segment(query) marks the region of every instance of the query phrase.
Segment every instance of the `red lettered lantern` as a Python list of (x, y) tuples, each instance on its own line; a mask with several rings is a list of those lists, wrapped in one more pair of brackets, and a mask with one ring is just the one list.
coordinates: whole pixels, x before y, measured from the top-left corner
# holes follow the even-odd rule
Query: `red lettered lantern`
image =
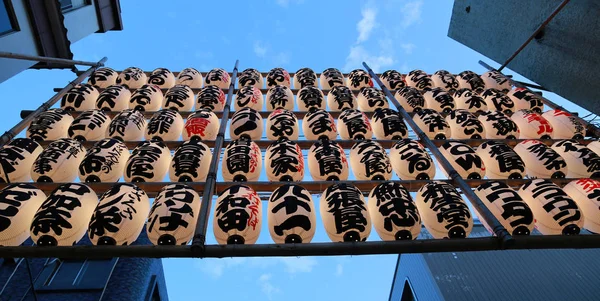
[(238, 74), (238, 85), (241, 87), (246, 87), (251, 86), (255, 87), (259, 89), (263, 87), (264, 83), (263, 78), (261, 74), (258, 70), (252, 68), (248, 68)]
[(338, 132), (341, 138), (346, 140), (353, 139), (351, 140), (372, 139), (372, 129), (368, 117), (362, 112), (358, 110), (354, 109), (347, 109), (340, 114), (337, 122), (337, 126)]
[(591, 150), (583, 145), (572, 140), (562, 140), (554, 143), (551, 148), (555, 151), (567, 162), (568, 173), (566, 178), (579, 178), (600, 177), (600, 156), (595, 153)]
[(277, 85), (270, 88), (268, 91), (266, 96), (267, 110), (271, 111), (279, 109), (293, 110), (294, 106), (294, 97), (292, 92), (290, 88), (286, 86), (281, 85)]
[(427, 108), (434, 110), (438, 112), (449, 113), (457, 107), (452, 96), (447, 92), (440, 88), (433, 88), (424, 92), (423, 95)]
[(148, 78), (148, 83), (151, 84), (156, 85), (160, 88), (170, 88), (174, 86), (176, 81), (174, 75), (169, 69), (165, 68), (158, 68), (153, 70)]
[[(534, 217), (532, 211), (518, 193), (505, 183), (496, 181), (489, 181), (478, 186), (474, 191), (479, 198), (507, 231), (512, 235), (528, 235), (534, 230)], [(492, 234), (495, 231), (487, 224), (483, 218), (479, 219)], [(475, 208), (476, 213), (481, 217), (481, 213)]]
[(553, 129), (552, 136), (553, 139), (584, 139), (586, 132), (585, 125), (576, 117), (572, 115), (568, 112), (560, 110), (550, 110), (542, 114), (542, 117), (548, 121)]
[(98, 90), (94, 86), (90, 84), (79, 84), (69, 90), (62, 98), (60, 107), (65, 110), (70, 111), (83, 111), (93, 109), (95, 108), (96, 99), (98, 98), (99, 94)]
[(405, 180), (426, 180), (433, 179), (436, 172), (436, 168), (431, 157), (424, 147), (417, 141), (409, 139), (403, 139), (398, 141), (391, 147), (389, 156), (392, 167), (400, 179)]
[(373, 83), (371, 78), (369, 74), (365, 71), (361, 69), (356, 69), (351, 71), (348, 75), (347, 82), (346, 86), (353, 90), (359, 90), (364, 87), (373, 87)]
[(373, 115), (371, 123), (373, 132), (375, 136), (379, 139), (384, 140), (396, 140), (400, 139), (407, 138), (408, 134), (408, 130), (401, 115), (397, 111), (387, 108), (382, 109), (376, 109)]
[(143, 140), (147, 122), (142, 113), (136, 110), (126, 109), (120, 113), (113, 119), (109, 125), (107, 133), (107, 137), (117, 139), (123, 141), (136, 141)]
[(141, 111), (158, 111), (162, 105), (163, 97), (163, 93), (157, 85), (150, 84), (146, 84), (136, 90), (132, 95), (129, 101), (129, 108)]
[(490, 111), (482, 113), (478, 116), (478, 120), (483, 124), (485, 130), (484, 131), (487, 139), (516, 139), (519, 135), (519, 129), (516, 123), (503, 113), (499, 111)]
[(298, 107), (300, 111), (308, 111), (312, 108), (321, 109), (325, 109), (326, 107), (325, 97), (324, 96), (320, 89), (314, 86), (307, 86), (300, 89), (297, 94), (297, 99)]
[(198, 140), (192, 140), (190, 141), (186, 141), (180, 146), (176, 150), (171, 161), (170, 170), (169, 175), (172, 182), (200, 182), (205, 180), (209, 170), (212, 158), (212, 154), (209, 147), (200, 141)]
[(327, 95), (327, 103), (331, 111), (342, 111), (345, 109), (353, 109), (357, 108), (357, 101), (353, 93), (349, 88), (345, 86), (337, 85), (338, 86), (333, 86)]
[(154, 200), (152, 207), (148, 216), (148, 220), (146, 229), (149, 240), (155, 245), (186, 245), (190, 240), (194, 234), (201, 203), (199, 194), (189, 186), (182, 184), (171, 184), (162, 188), (162, 189)]
[(447, 139), (451, 135), (451, 130), (449, 125), (441, 114), (433, 110), (429, 109), (422, 109), (414, 114), (413, 120), (425, 133), (430, 139)]
[(449, 125), (452, 138), (457, 139), (481, 139), (486, 136), (484, 127), (477, 117), (468, 111), (463, 109), (458, 109), (453, 111), (448, 115), (446, 117), (446, 121)]
[(234, 105), (235, 110), (237, 111), (241, 109), (246, 107), (251, 108), (258, 111), (262, 110), (264, 102), (263, 99), (263, 95), (260, 89), (255, 86), (251, 85), (249, 86), (245, 86), (241, 88), (237, 91), (235, 100)]
[(228, 89), (231, 83), (231, 78), (228, 72), (227, 72), (223, 69), (219, 68), (215, 68), (208, 72), (206, 76), (205, 81), (206, 86), (213, 85), (214, 85), (221, 89)]
[(517, 125), (520, 133), (519, 138), (522, 139), (551, 139), (553, 134), (553, 128), (551, 124), (544, 118), (539, 114), (533, 111), (529, 110), (519, 110), (512, 115), (511, 118)]
[(537, 140), (528, 140), (521, 142), (514, 147), (514, 151), (522, 158), (525, 164), (527, 175), (531, 178), (564, 178), (568, 172), (566, 161), (555, 151), (550, 147)]
[(289, 88), (291, 87), (290, 76), (288, 72), (285, 69), (281, 68), (272, 68), (267, 75), (266, 79), (267, 83), (267, 88), (271, 88), (279, 85), (282, 86)]
[(119, 75), (116, 80), (116, 84), (119, 85), (125, 86), (129, 89), (137, 89), (146, 84), (147, 82), (147, 76), (142, 69), (135, 67), (130, 67), (123, 70)]
[(301, 181), (304, 177), (304, 161), (302, 151), (298, 144), (285, 138), (281, 138), (270, 145), (267, 149), (265, 155), (265, 161), (267, 178), (271, 181)]
[(514, 111), (523, 109), (530, 110), (540, 113), (542, 113), (544, 105), (541, 99), (541, 96), (525, 88), (515, 88), (507, 93), (507, 95), (513, 101), (515, 106)]
[(453, 186), (447, 183), (438, 181), (433, 181), (426, 184), (418, 190), (415, 202), (424, 224), (429, 233), (436, 239), (451, 238), (466, 238), (471, 232), (473, 225), (473, 219), (467, 205)]
[(197, 96), (196, 100), (197, 104), (196, 108), (199, 109), (203, 108), (207, 108), (213, 111), (222, 111), (224, 108), (226, 99), (225, 95), (223, 91), (219, 86), (213, 85), (207, 85), (201, 89)]
[(476, 152), (483, 161), (486, 168), (486, 176), (490, 179), (522, 179), (525, 175), (525, 164), (519, 155), (505, 143), (497, 141), (488, 141), (479, 146)]
[(337, 180), (347, 180), (349, 171), (348, 164), (344, 150), (334, 141), (323, 139), (317, 142), (309, 149), (308, 158), (308, 162), (309, 170), (313, 179), (317, 181), (328, 180), (326, 181)]
[(417, 89), (413, 87), (409, 86), (402, 88), (396, 92), (394, 97), (401, 105), (407, 112), (415, 112), (419, 111), (425, 107), (425, 99)]
[(81, 113), (78, 117), (74, 119), (68, 129), (68, 136), (78, 141), (96, 141), (105, 138), (111, 120), (106, 113), (100, 110), (90, 110)]
[(146, 134), (145, 136), (147, 140), (172, 141), (179, 140), (184, 124), (182, 117), (177, 111), (169, 109), (164, 109), (153, 114), (152, 118), (149, 121), (146, 130)]
[(253, 109), (247, 107), (239, 110), (234, 113), (231, 119), (231, 123), (229, 128), (230, 134), (231, 139), (237, 139), (242, 136), (246, 136), (251, 139), (258, 140), (262, 137), (263, 127), (263, 120), (261, 116), (258, 112)]
[(338, 69), (334, 68), (328, 68), (323, 71), (320, 76), (320, 84), (322, 89), (331, 89), (336, 86), (344, 86), (344, 77), (343, 75)]
[(31, 170), (31, 175), (33, 180), (39, 182), (53, 182), (62, 183), (74, 181), (77, 176), (77, 169), (85, 155), (85, 149), (80, 143), (75, 140), (68, 138), (63, 138), (52, 142), (41, 152), (33, 164)]
[(297, 140), (299, 136), (300, 131), (297, 119), (293, 112), (283, 109), (277, 109), (269, 115), (266, 124), (267, 139), (272, 140), (276, 140), (280, 138), (287, 138), (291, 140)]
[(204, 108), (198, 110), (187, 118), (182, 134), (184, 140), (198, 139), (203, 140), (215, 140), (217, 136), (219, 128), (219, 120), (214, 112), (209, 109)]
[(255, 181), (259, 178), (262, 167), (262, 156), (261, 151), (257, 144), (245, 137), (240, 137), (242, 138), (233, 141), (226, 147), (223, 158), (221, 171), (225, 181), (234, 181), (238, 182), (251, 181)]
[(312, 69), (308, 68), (301, 68), (296, 72), (294, 76), (293, 85), (294, 89), (302, 89), (302, 88), (311, 86), (314, 87), (318, 87), (318, 83), (316, 74)]
[(55, 140), (68, 137), (68, 129), (74, 119), (68, 112), (62, 109), (50, 109), (43, 112), (36, 116), (30, 124), (27, 130), (27, 137), (39, 142), (44, 141)]
[(278, 188), (270, 195), (268, 206), (268, 223), (271, 236), (275, 243), (310, 243), (314, 235), (316, 228), (316, 215), (311, 194), (305, 189), (296, 185), (285, 185)]
[(411, 197), (409, 191), (399, 183), (387, 182), (378, 185), (370, 191), (367, 205), (370, 216), (375, 229), (381, 239), (385, 241), (402, 240), (413, 240), (417, 238), (421, 230), (421, 219), (418, 210)]
[(130, 154), (125, 144), (115, 139), (107, 138), (96, 142), (93, 147), (88, 150), (85, 156), (79, 165), (79, 177), (81, 181), (90, 182), (117, 182), (122, 176), (128, 159), (129, 159)]
[(176, 82), (177, 85), (185, 85), (191, 87), (189, 88), (194, 88), (198, 89), (202, 88), (203, 84), (203, 79), (201, 73), (196, 70), (197, 69), (191, 68), (184, 68), (178, 75)]
[(325, 229), (330, 239), (334, 242), (353, 242), (366, 241), (371, 231), (371, 223), (365, 200), (361, 192), (354, 186), (344, 183), (330, 185), (322, 195), (320, 201), (320, 214)]
[(162, 181), (167, 173), (171, 159), (170, 149), (166, 145), (159, 141), (143, 141), (132, 151), (131, 155), (127, 161), (126, 165), (124, 178), (126, 182), (158, 182)]
[[(463, 143), (456, 141), (446, 141), (439, 149), (444, 156), (461, 177), (469, 179), (481, 179), (485, 176), (486, 168), (482, 160), (471, 147)], [(445, 175), (449, 178), (446, 170), (441, 168)]]
[(30, 235), (29, 229), (33, 218), (36, 212), (46, 198), (46, 196), (43, 191), (30, 184), (20, 183), (22, 184), (11, 184), (0, 191), (0, 200), (2, 200), (2, 206), (0, 207), (3, 212), (3, 221), (0, 227), (0, 246), (20, 246)]
[(359, 90), (359, 94), (357, 98), (357, 101), (359, 109), (364, 112), (372, 112), (379, 108), (388, 108), (389, 106), (387, 99), (383, 91), (373, 87), (364, 87)]
[(302, 125), (302, 128), (304, 135), (307, 140), (315, 140), (325, 138), (335, 140), (337, 136), (337, 128), (335, 122), (333, 118), (327, 111), (323, 110), (312, 110), (305, 114)]
[(96, 101), (96, 108), (105, 111), (122, 111), (128, 108), (130, 99), (132, 95), (130, 91), (126, 86), (113, 85), (104, 89), (99, 95)]
[(89, 77), (88, 83), (96, 87), (101, 88), (106, 88), (114, 84), (115, 86), (118, 75), (116, 71), (110, 68), (106, 67), (96, 69)]
[(384, 86), (389, 90), (396, 90), (402, 88), (406, 86), (406, 84), (403, 79), (403, 77), (401, 73), (395, 70), (387, 70), (381, 74), (380, 78)]
[(457, 90), (454, 94), (454, 98), (456, 105), (456, 109), (462, 109), (467, 110), (472, 113), (475, 113), (479, 111), (486, 112), (488, 109), (487, 105), (483, 98), (478, 95), (471, 90), (466, 88)]
[(234, 185), (221, 192), (218, 198), (215, 210), (215, 215), (213, 219), (213, 227), (215, 238), (219, 244), (254, 244), (257, 240), (259, 236), (262, 223), (262, 203), (257, 193), (249, 187), (244, 185)]
[(31, 168), (34, 162), (39, 156), (43, 149), (38, 143), (31, 139), (27, 138), (16, 138), (1, 148), (0, 149), (0, 182), (6, 183), (27, 182), (31, 181)]
[(586, 178), (588, 179), (580, 179), (572, 181), (565, 186), (563, 190), (566, 194), (576, 202), (584, 217), (584, 228), (593, 233), (600, 233), (600, 190), (600, 182), (592, 179)]

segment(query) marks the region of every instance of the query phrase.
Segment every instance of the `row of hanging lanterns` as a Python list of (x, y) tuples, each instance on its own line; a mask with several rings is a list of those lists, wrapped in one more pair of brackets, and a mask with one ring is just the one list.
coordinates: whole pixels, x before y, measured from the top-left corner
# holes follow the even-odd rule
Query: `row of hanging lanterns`
[(145, 85), (155, 85), (159, 88), (166, 89), (170, 89), (177, 85), (184, 85), (197, 89), (202, 88), (204, 84), (209, 85), (215, 85), (221, 88), (228, 88), (231, 82), (231, 78), (227, 72), (220, 68), (215, 68), (208, 72), (204, 79), (202, 74), (193, 68), (184, 68), (176, 77), (171, 71), (166, 68), (158, 68), (154, 70), (148, 76), (142, 69), (135, 67), (130, 67), (125, 69), (120, 73), (108, 67), (102, 67), (94, 71), (89, 77), (88, 84), (100, 88), (105, 89), (111, 86), (116, 85), (126, 86), (130, 89), (138, 89)]

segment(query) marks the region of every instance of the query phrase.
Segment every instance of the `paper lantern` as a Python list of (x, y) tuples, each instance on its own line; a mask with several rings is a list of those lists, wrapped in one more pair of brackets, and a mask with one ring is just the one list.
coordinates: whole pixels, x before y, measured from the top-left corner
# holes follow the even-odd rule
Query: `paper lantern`
[(253, 86), (259, 89), (263, 87), (264, 83), (262, 75), (258, 70), (252, 68), (248, 68), (238, 74), (238, 84), (240, 87), (244, 87)]
[(467, 71), (460, 72), (456, 78), (459, 84), (459, 88), (466, 88), (471, 90), (479, 94), (485, 89), (485, 85), (483, 81), (479, 75), (472, 71), (467, 70)]
[(149, 214), (146, 230), (149, 240), (155, 245), (186, 245), (191, 239), (194, 234), (201, 204), (200, 197), (196, 191), (187, 185), (181, 184), (171, 184), (164, 187), (155, 198)]
[(302, 88), (311, 86), (314, 87), (318, 87), (318, 82), (316, 74), (312, 69), (308, 68), (301, 68), (296, 72), (294, 76), (293, 85), (294, 89), (302, 89)]
[(596, 140), (595, 141), (591, 141), (587, 146), (587, 148), (591, 150), (593, 152), (600, 156), (600, 141)]
[(89, 78), (88, 83), (96, 87), (101, 88), (106, 88), (114, 84), (115, 86), (118, 75), (116, 71), (110, 68), (106, 67), (102, 67), (97, 69), (91, 74)]
[(548, 121), (553, 129), (552, 136), (553, 139), (584, 139), (586, 134), (586, 130), (585, 126), (581, 120), (577, 117), (570, 114), (569, 112), (556, 109), (556, 110), (545, 111), (542, 115), (543, 118)]
[(163, 110), (155, 112), (147, 124), (146, 132), (145, 136), (146, 140), (173, 141), (179, 140), (184, 126), (183, 120), (181, 116), (177, 111), (169, 109), (163, 109)]
[(279, 109), (294, 110), (294, 96), (292, 92), (287, 86), (278, 85), (270, 88), (268, 91), (266, 96), (267, 110), (271, 111), (274, 110)]
[(483, 161), (486, 169), (486, 176), (490, 179), (522, 179), (525, 175), (525, 164), (520, 156), (511, 148), (505, 143), (497, 141), (488, 141), (479, 146), (476, 152)]
[(467, 205), (453, 186), (447, 183), (439, 181), (433, 181), (426, 184), (418, 190), (416, 197), (416, 205), (425, 226), (431, 236), (437, 239), (452, 238), (466, 238), (471, 232), (473, 225), (473, 219)]
[(81, 181), (90, 182), (118, 182), (123, 174), (128, 158), (129, 160), (130, 154), (128, 148), (124, 143), (114, 139), (107, 138), (99, 141), (94, 144), (94, 146), (87, 151), (85, 156), (79, 165), (79, 177)]
[(176, 82), (177, 85), (185, 85), (190, 87), (191, 88), (200, 89), (203, 85), (203, 81), (202, 74), (195, 69), (193, 68), (185, 68), (178, 74)]
[(591, 150), (583, 145), (573, 140), (562, 140), (554, 143), (551, 148), (555, 151), (567, 162), (568, 173), (566, 178), (579, 178), (600, 177), (600, 156), (595, 153)]
[(427, 108), (432, 109), (438, 112), (449, 113), (457, 107), (452, 96), (447, 92), (446, 92), (440, 88), (433, 88), (424, 92), (423, 95), (425, 102)]
[(262, 223), (262, 203), (257, 193), (249, 187), (244, 185), (235, 185), (226, 189), (219, 195), (216, 206), (213, 221), (213, 229), (216, 240), (220, 244), (254, 244), (257, 240), (259, 236)]
[(373, 115), (371, 123), (373, 132), (376, 137), (381, 140), (396, 140), (400, 139), (407, 138), (408, 134), (408, 130), (401, 116), (397, 111), (387, 108), (381, 109), (376, 109)]
[(361, 111), (366, 112), (372, 112), (379, 108), (388, 108), (389, 106), (387, 99), (383, 91), (373, 87), (364, 87), (360, 89), (357, 99), (358, 107)]
[(417, 208), (411, 197), (409, 192), (405, 187), (398, 183), (392, 182), (386, 182), (378, 185), (372, 189), (369, 195), (367, 206), (370, 217), (374, 227), (380, 238), (385, 241), (402, 240), (413, 240), (417, 238), (421, 230), (421, 219)]
[(326, 107), (325, 97), (324, 96), (320, 89), (314, 86), (307, 86), (300, 89), (297, 93), (297, 99), (298, 107), (300, 111), (307, 111), (311, 108), (321, 109), (325, 109)]
[(348, 87), (352, 90), (359, 90), (364, 87), (373, 87), (373, 82), (370, 76), (365, 70), (360, 69), (356, 69), (351, 71), (348, 75), (347, 82), (346, 86)]
[(266, 124), (267, 139), (272, 140), (276, 140), (282, 137), (287, 138), (291, 140), (297, 140), (299, 136), (300, 131), (297, 118), (293, 112), (283, 109), (277, 109), (269, 115)]
[(147, 83), (147, 76), (142, 69), (135, 67), (130, 67), (123, 70), (119, 75), (116, 80), (116, 84), (119, 85), (125, 86), (129, 89), (137, 89), (141, 87)]
[(478, 120), (483, 124), (485, 130), (484, 131), (487, 139), (516, 139), (519, 135), (519, 129), (516, 123), (503, 113), (499, 111), (487, 111), (489, 112), (484, 112), (478, 116)]
[(231, 139), (237, 139), (242, 136), (246, 136), (252, 139), (258, 140), (262, 137), (263, 127), (263, 120), (260, 114), (255, 110), (249, 107), (245, 107), (234, 113), (231, 119), (229, 130)]
[(372, 139), (372, 129), (368, 117), (362, 112), (356, 109), (347, 109), (342, 112), (339, 116), (337, 121), (337, 125), (338, 133), (342, 139), (347, 140), (351, 140)]
[(342, 183), (329, 186), (324, 192), (320, 199), (320, 213), (323, 225), (330, 239), (334, 242), (353, 242), (366, 241), (371, 231), (371, 219), (367, 210), (367, 205), (361, 192), (354, 186), (349, 184)]
[[(483, 184), (479, 185), (474, 191), (477, 196), (500, 223), (511, 235), (530, 235), (534, 228), (534, 218), (533, 213), (527, 204), (518, 193), (505, 183), (497, 181), (488, 181)], [(480, 217), (479, 219), (490, 232), (494, 234), (494, 229), (486, 222), (481, 213), (475, 207), (475, 211)]]
[(564, 178), (568, 172), (566, 161), (555, 151), (550, 147), (537, 140), (526, 140), (514, 146), (514, 151), (521, 157), (525, 164), (527, 175), (531, 178)]
[(308, 157), (308, 164), (310, 173), (314, 181), (321, 181), (325, 180), (330, 181), (334, 181), (347, 180), (349, 172), (348, 163), (345, 154), (344, 149), (334, 141), (326, 139), (318, 140), (309, 150)]
[(162, 92), (158, 86), (151, 84), (147, 84), (137, 89), (132, 95), (129, 101), (129, 108), (141, 111), (158, 111), (160, 108), (163, 100), (163, 96)]
[(176, 82), (174, 74), (170, 70), (166, 68), (158, 68), (153, 70), (148, 78), (148, 84), (156, 85), (160, 88), (164, 88), (168, 89), (174, 86)]
[(407, 112), (415, 112), (419, 111), (425, 107), (425, 99), (417, 89), (413, 87), (408, 86), (403, 88), (402, 88), (396, 92), (394, 97)]
[(560, 187), (548, 180), (544, 179), (535, 179), (528, 182), (521, 187), (518, 192), (531, 209), (535, 217), (535, 225), (538, 231), (544, 235), (575, 235), (579, 234), (581, 229), (584, 225), (584, 217), (581, 212), (575, 201), (568, 196)]
[(392, 176), (392, 167), (388, 156), (384, 148), (378, 143), (372, 140), (364, 140), (356, 143), (351, 147), (350, 154), (350, 160), (354, 176), (358, 180), (390, 180)]
[(589, 231), (595, 233), (600, 233), (600, 182), (592, 179), (580, 179), (572, 181), (565, 186), (563, 190), (568, 196), (574, 200), (584, 216), (584, 223), (583, 227)]
[(403, 79), (403, 77), (401, 73), (395, 70), (387, 70), (381, 74), (380, 79), (384, 86), (389, 90), (396, 90), (402, 88), (406, 86), (406, 84)]
[(514, 103), (511, 98), (502, 92), (496, 89), (492, 88), (484, 90), (481, 95), (486, 103), (489, 110), (492, 111), (500, 111), (506, 114), (510, 114), (515, 112), (515, 108)]
[(147, 124), (143, 114), (140, 111), (129, 109), (124, 110), (116, 116), (114, 118), (109, 125), (107, 133), (107, 137), (117, 139), (123, 141), (136, 141), (143, 140)]
[(17, 138), (0, 148), (0, 182), (4, 183), (27, 182), (31, 181), (31, 176), (30, 172), (33, 164), (43, 149), (38, 143), (31, 139), (27, 138)]
[(459, 84), (455, 76), (449, 72), (445, 70), (439, 70), (430, 76), (434, 87), (440, 88), (444, 91), (451, 93), (455, 92), (459, 88)]
[(203, 140), (215, 140), (217, 136), (219, 129), (219, 120), (214, 112), (209, 109), (201, 108), (187, 118), (182, 134), (184, 140), (198, 139)]
[(408, 86), (416, 88), (417, 90), (424, 91), (433, 88), (433, 84), (432, 80), (429, 76), (428, 74), (421, 70), (413, 70), (408, 73), (405, 78), (406, 83)]
[(451, 111), (449, 115), (447, 115), (445, 120), (449, 124), (450, 128), (451, 136), (454, 139), (481, 139), (486, 136), (485, 133), (485, 128), (480, 120), (474, 115), (467, 110), (457, 109), (458, 110)]
[(454, 99), (457, 109), (463, 109), (467, 110), (472, 113), (483, 112), (489, 111), (487, 105), (484, 99), (472, 91), (472, 90), (465, 88), (457, 90), (454, 94)]
[(93, 109), (95, 108), (95, 104), (99, 94), (98, 90), (94, 86), (90, 84), (78, 84), (72, 88), (62, 97), (60, 106), (62, 110), (71, 111), (81, 111)]
[(200, 141), (198, 140), (192, 140), (190, 141), (186, 141), (179, 146), (174, 153), (170, 166), (169, 175), (172, 182), (201, 182), (205, 180), (209, 171), (212, 155), (210, 148)]
[(74, 119), (68, 112), (62, 109), (50, 109), (40, 113), (32, 120), (27, 130), (26, 136), (36, 141), (50, 141), (68, 137), (68, 129)]
[(246, 107), (259, 111), (263, 109), (264, 100), (263, 99), (263, 95), (260, 89), (255, 86), (251, 85), (249, 86), (245, 86), (237, 90), (236, 96), (234, 104), (234, 107), (236, 111)]
[(542, 101), (541, 96), (525, 88), (515, 88), (507, 93), (507, 96), (513, 101), (515, 110), (526, 109), (535, 111), (539, 113), (542, 113), (544, 105)]
[(519, 138), (522, 139), (551, 139), (553, 134), (553, 128), (551, 124), (544, 118), (539, 114), (533, 111), (529, 110), (519, 110), (514, 113), (510, 118), (517, 124), (520, 133)]
[(431, 109), (422, 109), (414, 114), (413, 120), (425, 133), (430, 139), (446, 139), (450, 137), (451, 131), (450, 127), (442, 115), (435, 111)]
[[(485, 177), (486, 172), (486, 168), (482, 160), (472, 148), (466, 144), (456, 141), (448, 141), (438, 148), (439, 150), (459, 175), (464, 178), (469, 179), (481, 179)], [(441, 169), (448, 179), (450, 177), (448, 173), (444, 168)]]
[(20, 183), (22, 184), (11, 184), (0, 191), (0, 199), (2, 203), (0, 207), (2, 211), (2, 222), (0, 225), (0, 246), (19, 246), (29, 238), (30, 233), (29, 229), (34, 216), (36, 212), (46, 198), (46, 196), (43, 191), (30, 184)]
[(208, 72), (205, 79), (205, 87), (211, 86), (212, 85), (216, 86), (221, 89), (228, 89), (231, 83), (231, 78), (228, 72), (227, 72), (223, 69), (219, 68), (215, 68)]
[(339, 85), (331, 88), (327, 95), (327, 103), (331, 111), (341, 111), (347, 108), (349, 109), (353, 109), (357, 108), (357, 101), (352, 91), (348, 87)]
[(74, 119), (68, 129), (68, 136), (78, 141), (96, 141), (105, 138), (111, 120), (106, 113), (100, 110), (90, 110), (81, 113), (78, 117)]
[(334, 119), (327, 111), (323, 110), (315, 110), (308, 111), (305, 116), (302, 123), (302, 130), (306, 139), (309, 140), (315, 140), (325, 138), (335, 140), (337, 136), (337, 130)]
[(482, 74), (480, 78), (481, 78), (484, 83), (486, 89), (494, 88), (503, 92), (504, 93), (508, 93), (511, 89), (511, 85), (507, 77), (506, 77), (501, 73), (495, 70), (491, 70)]
[(197, 104), (196, 108), (198, 109), (203, 108), (207, 108), (213, 111), (223, 111), (226, 101), (226, 97), (222, 89), (215, 85), (208, 85), (201, 89), (197, 96)]
[(288, 72), (284, 69), (282, 68), (272, 68), (266, 76), (267, 88), (271, 88), (277, 86), (284, 86), (288, 88), (290, 88), (291, 87), (290, 76)]
[(271, 181), (301, 181), (304, 177), (304, 160), (302, 150), (298, 144), (286, 138), (281, 138), (268, 146), (265, 155), (265, 162), (267, 178)]
[(34, 162), (31, 169), (31, 175), (33, 180), (39, 182), (49, 182), (64, 183), (74, 181), (77, 176), (77, 169), (85, 155), (85, 149), (80, 143), (75, 140), (68, 138), (63, 138), (52, 142), (42, 151)]
[(125, 169), (124, 178), (126, 182), (161, 182), (167, 173), (171, 160), (171, 156), (169, 148), (163, 143), (160, 141), (142, 141), (133, 150), (126, 164)]
[(98, 202), (97, 194), (87, 186), (79, 183), (68, 183), (59, 186), (49, 195), (36, 212), (31, 222), (30, 231), (31, 239), (39, 246), (68, 246), (75, 245), (85, 234), (91, 217)]
[(315, 233), (316, 227), (316, 214), (311, 195), (308, 190), (296, 185), (285, 185), (276, 189), (269, 198), (267, 219), (271, 236), (274, 242), (279, 244), (286, 243), (310, 243)]
[(222, 161), (222, 166), (221, 171), (225, 181), (232, 181), (241, 182), (258, 180), (262, 167), (262, 154), (260, 149), (256, 143), (248, 139), (245, 136), (233, 141), (226, 147)]
[(405, 180), (429, 180), (434, 178), (436, 172), (436, 168), (431, 157), (425, 148), (417, 141), (409, 139), (403, 139), (398, 141), (391, 147), (389, 156), (392, 167), (400, 179)]
[(321, 88), (325, 90), (332, 89), (336, 86), (344, 86), (344, 77), (343, 75), (338, 69), (334, 68), (327, 68), (321, 73), (320, 78), (320, 82)]
[(129, 101), (132, 95), (130, 91), (127, 87), (123, 86), (114, 85), (108, 87), (101, 92), (98, 97), (96, 101), (96, 108), (105, 111), (121, 111), (127, 109), (129, 106)]
[(130, 245), (134, 243), (143, 229), (150, 207), (150, 202), (148, 197), (144, 191), (135, 185), (128, 183), (117, 183), (101, 196), (89, 223), (88, 236), (93, 245)]

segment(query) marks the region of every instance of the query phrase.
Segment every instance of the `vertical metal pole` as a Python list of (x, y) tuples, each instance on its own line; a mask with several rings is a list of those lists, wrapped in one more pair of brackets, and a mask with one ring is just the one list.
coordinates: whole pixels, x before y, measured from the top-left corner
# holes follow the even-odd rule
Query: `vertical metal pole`
[(472, 190), (471, 188), (451, 165), (448, 160), (444, 157), (436, 146), (413, 120), (410, 116), (381, 81), (380, 79), (364, 61), (363, 66), (367, 69), (372, 78), (376, 80), (379, 85), (386, 95), (396, 107), (405, 120), (413, 130), (420, 140), (431, 152), (453, 181), (455, 185), (459, 187), (470, 202), (481, 215), (481, 217), (492, 229), (499, 239), (502, 247), (507, 243), (511, 243), (515, 240), (488, 209)]
[(225, 106), (224, 107), (219, 130), (215, 143), (209, 171), (205, 183), (205, 187), (202, 199), (202, 203), (196, 226), (194, 237), (192, 243), (192, 252), (200, 255), (204, 252), (205, 246), (206, 232), (212, 203), (212, 199), (215, 191), (217, 173), (221, 150), (223, 146), (225, 131), (229, 119), (230, 107), (232, 101), (235, 84), (237, 77), (239, 60), (236, 60), (232, 75)]

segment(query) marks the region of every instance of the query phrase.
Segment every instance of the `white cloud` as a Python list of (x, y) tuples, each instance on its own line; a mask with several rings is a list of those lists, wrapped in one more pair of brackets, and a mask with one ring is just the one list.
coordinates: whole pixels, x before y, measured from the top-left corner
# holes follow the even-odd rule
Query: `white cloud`
[(275, 65), (285, 65), (289, 63), (290, 61), (290, 53), (288, 52), (281, 52), (279, 53), (273, 57), (273, 61)]
[(301, 272), (306, 273), (312, 271), (313, 267), (317, 265), (316, 259), (308, 257), (285, 257), (280, 259), (284, 264), (288, 273), (293, 274)]
[(269, 300), (272, 300), (274, 294), (282, 293), (281, 292), (281, 290), (277, 287), (274, 286), (271, 281), (272, 275), (270, 274), (262, 274), (257, 281), (261, 287), (262, 292), (266, 295)]
[(416, 23), (421, 21), (421, 16), (422, 10), (423, 0), (415, 0), (417, 1), (412, 1), (405, 3), (401, 10), (401, 25), (406, 28)]
[(415, 48), (416, 46), (415, 44), (411, 43), (404, 43), (400, 45), (402, 49), (403, 49), (406, 54), (411, 54)]
[(363, 8), (361, 12), (362, 18), (357, 24), (357, 28), (359, 35), (357, 39), (357, 43), (365, 42), (369, 37), (373, 29), (377, 26), (376, 20), (377, 11), (373, 8)]
[(338, 263), (336, 267), (335, 277), (336, 276), (340, 277), (339, 276), (343, 275), (343, 265), (340, 263)]
[(234, 258), (212, 259), (205, 259), (197, 260), (194, 264), (198, 267), (204, 272), (210, 275), (214, 278), (219, 278), (224, 274), (224, 270), (243, 264), (246, 260), (245, 258), (235, 257)]
[(253, 49), (256, 56), (261, 57), (265, 57), (265, 56), (267, 52), (267, 47), (260, 42), (261, 41), (256, 41), (255, 40)]
[(351, 46), (350, 52), (346, 59), (346, 63), (344, 67), (344, 71), (350, 71), (359, 68), (363, 69), (362, 62), (366, 62), (375, 72), (380, 72), (383, 67), (387, 67), (392, 65), (396, 62), (392, 55), (387, 53), (383, 53), (383, 52), (378, 55), (373, 55), (361, 45)]

